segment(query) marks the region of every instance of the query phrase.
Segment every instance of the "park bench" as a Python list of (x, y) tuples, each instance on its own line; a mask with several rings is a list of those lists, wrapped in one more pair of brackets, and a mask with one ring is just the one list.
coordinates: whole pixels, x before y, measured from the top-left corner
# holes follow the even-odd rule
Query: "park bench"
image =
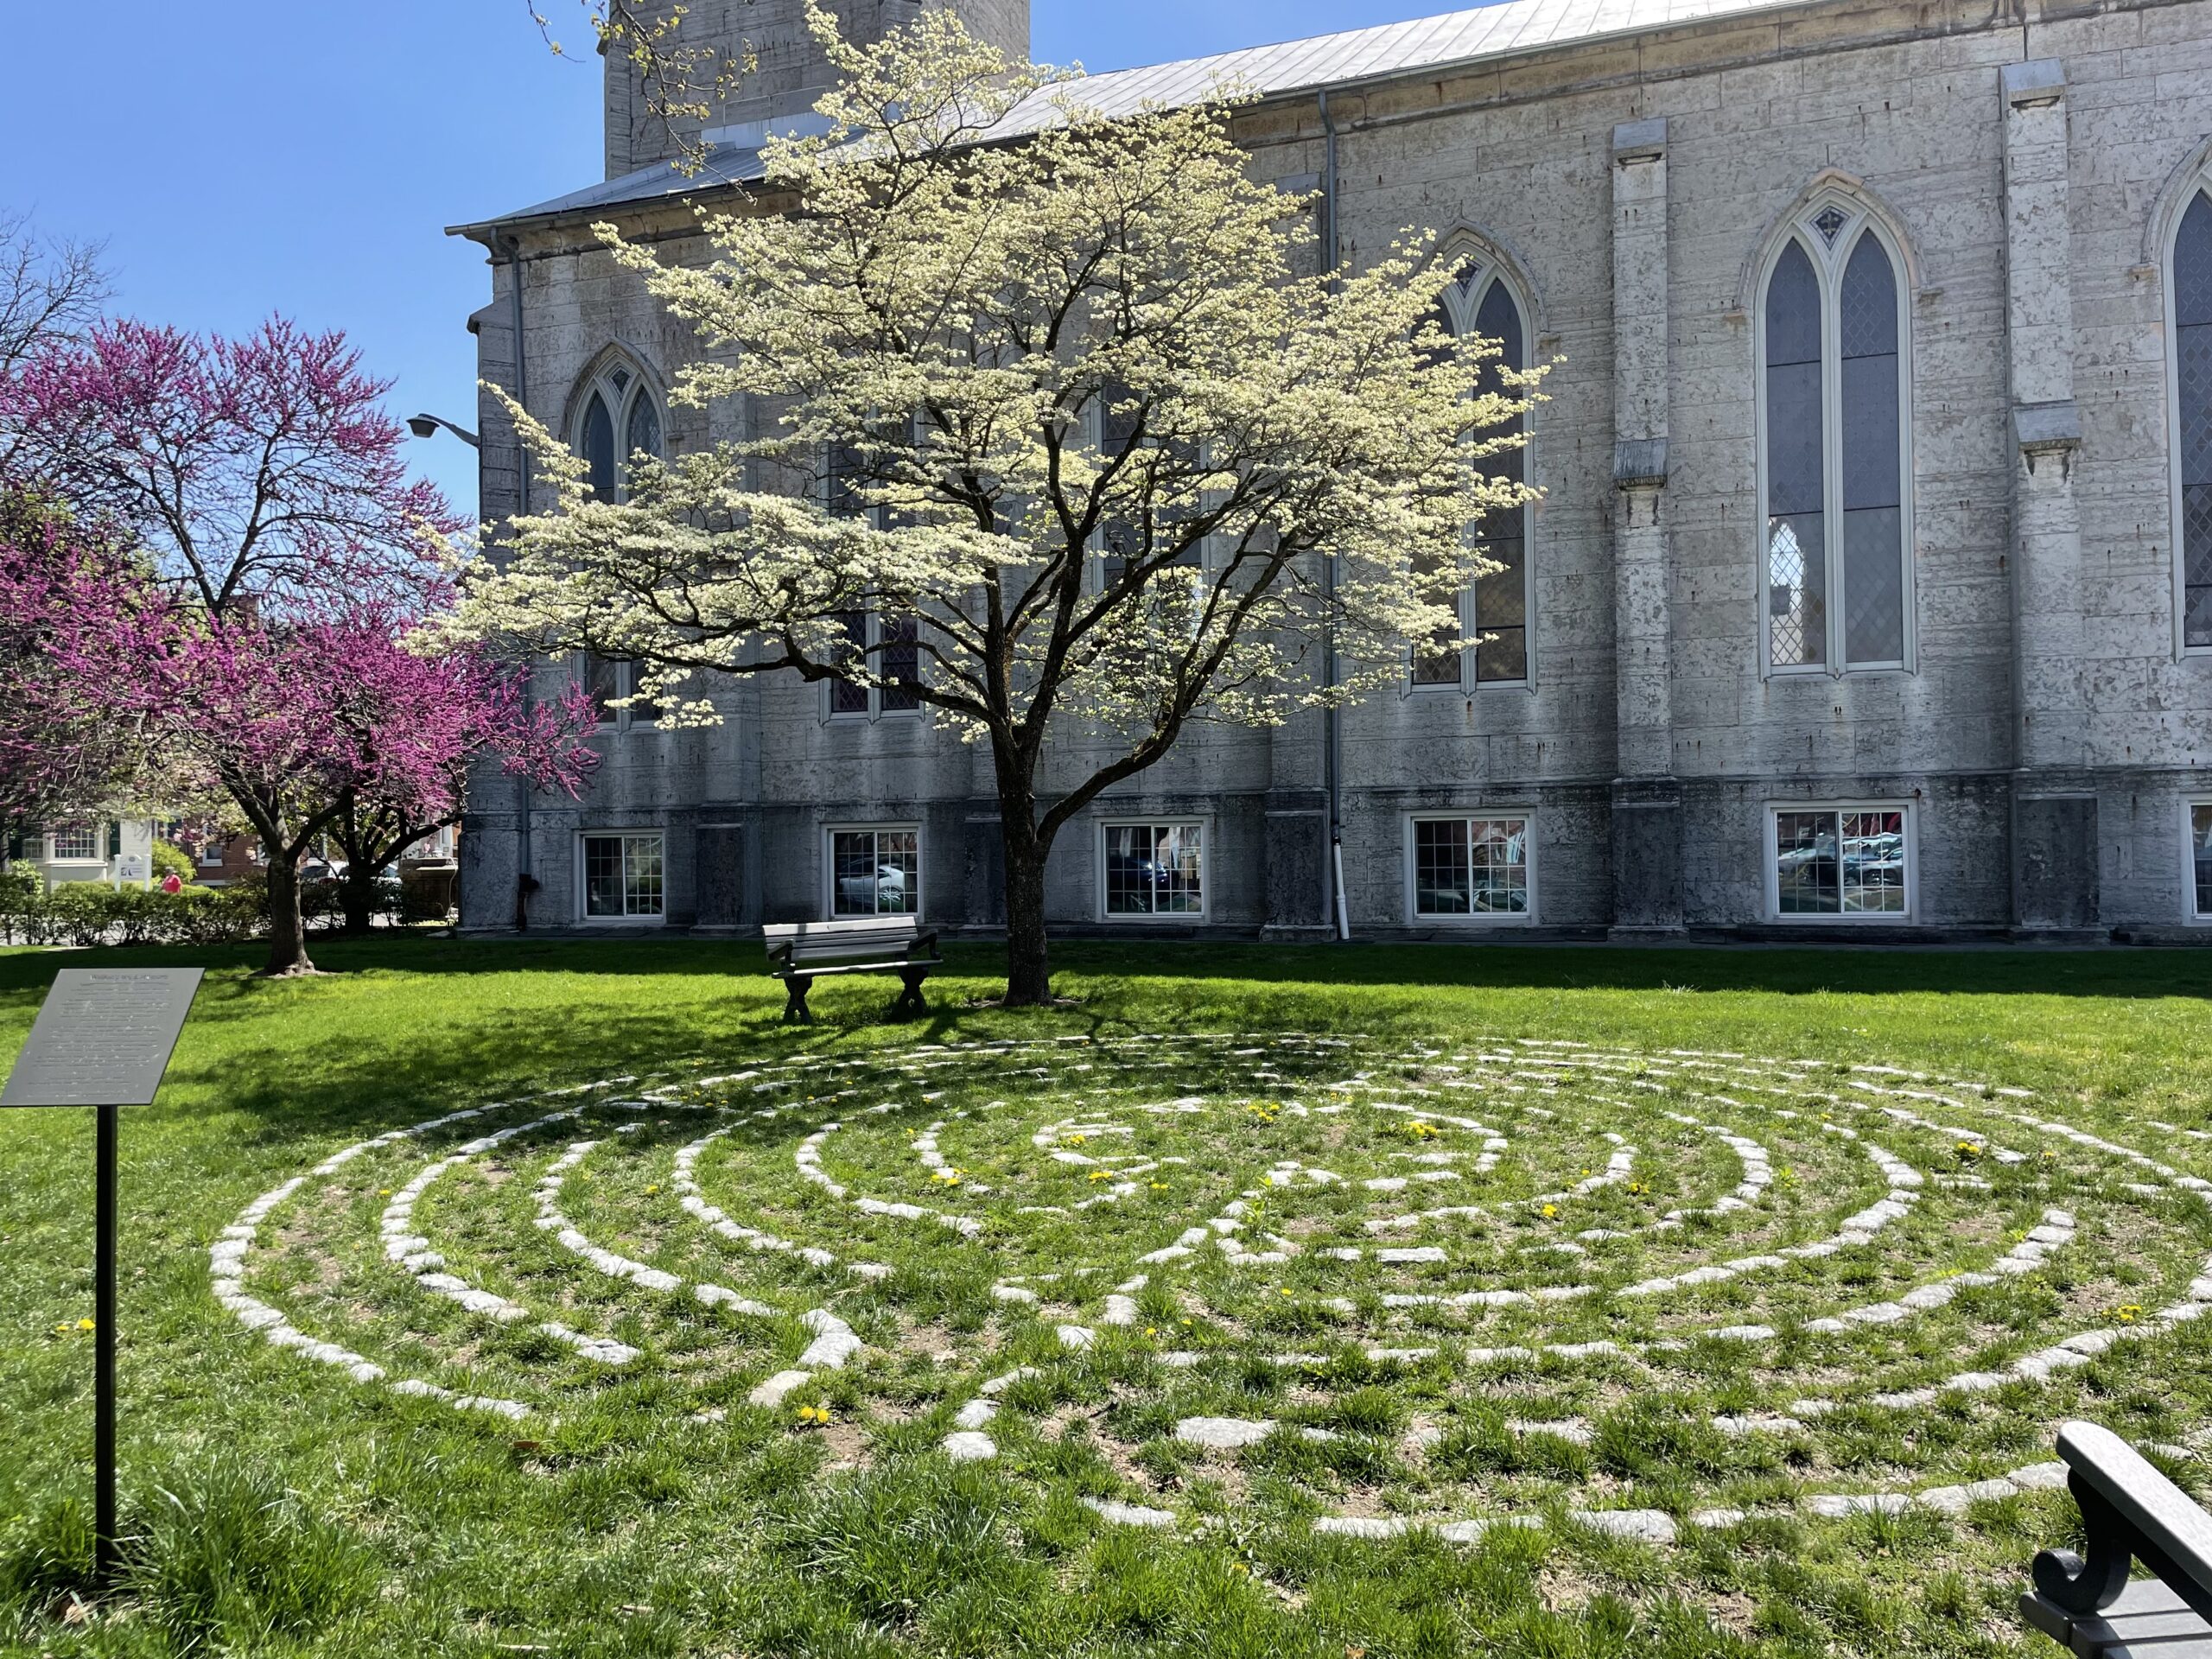
[[(2069, 1468), (2069, 1487), (2083, 1516), (2087, 1560), (2067, 1550), (2044, 1550), (2032, 1561), (2033, 1592), (2020, 1599), (2026, 1620), (2084, 1659), (2212, 1659), (2212, 1517), (2120, 1437), (2095, 1425), (2069, 1421), (2060, 1431), (2057, 1451)], [(2155, 1577), (2131, 1580), (2131, 1564), (2139, 1560)]]
[(813, 981), (824, 976), (870, 972), (896, 973), (904, 986), (890, 1013), (896, 1018), (925, 1012), (922, 987), (931, 969), (941, 965), (935, 931), (923, 933), (912, 915), (886, 915), (840, 921), (766, 925), (762, 930), (773, 975), (785, 983), (787, 999), (785, 1021), (811, 1021), (807, 999)]

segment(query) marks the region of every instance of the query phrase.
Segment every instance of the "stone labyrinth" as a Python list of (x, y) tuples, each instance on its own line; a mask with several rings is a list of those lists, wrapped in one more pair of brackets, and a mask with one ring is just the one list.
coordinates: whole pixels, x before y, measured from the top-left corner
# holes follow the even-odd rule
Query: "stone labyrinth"
[[(211, 1249), (213, 1293), (245, 1327), (358, 1382), (494, 1418), (549, 1423), (620, 1390), (702, 1424), (766, 1412), (793, 1433), (858, 1424), (843, 1451), (861, 1464), (891, 1444), (1030, 1470), (1029, 1449), (1077, 1436), (1095, 1450), (1078, 1496), (1109, 1523), (1186, 1526), (1190, 1489), (1293, 1491), (1300, 1525), (1360, 1537), (1425, 1527), (1462, 1542), (1501, 1522), (1578, 1524), (1655, 1543), (1777, 1508), (1834, 1517), (1921, 1504), (1948, 1511), (2059, 1481), (2049, 1426), (2082, 1404), (2093, 1368), (2196, 1338), (2181, 1328), (2212, 1309), (2212, 1184), (2064, 1122), (2027, 1093), (1874, 1066), (1494, 1038), (1431, 1047), (1292, 1036), (1063, 1040), (796, 1058), (717, 1077), (608, 1084), (446, 1116), (349, 1147), (250, 1205)], [(2145, 1123), (2140, 1141), (2173, 1147), (2204, 1133)]]

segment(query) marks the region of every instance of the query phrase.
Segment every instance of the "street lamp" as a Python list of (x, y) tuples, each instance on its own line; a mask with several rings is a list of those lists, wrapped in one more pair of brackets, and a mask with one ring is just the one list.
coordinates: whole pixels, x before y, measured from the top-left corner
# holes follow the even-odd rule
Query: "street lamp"
[(407, 423), (416, 438), (431, 439), (442, 427), (472, 448), (480, 448), (480, 439), (477, 434), (449, 420), (427, 413), (419, 413), (407, 418)]

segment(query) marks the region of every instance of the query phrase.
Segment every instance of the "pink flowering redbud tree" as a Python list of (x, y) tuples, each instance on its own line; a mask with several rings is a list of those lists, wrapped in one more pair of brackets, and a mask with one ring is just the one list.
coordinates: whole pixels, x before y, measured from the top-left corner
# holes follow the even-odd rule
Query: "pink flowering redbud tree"
[(524, 672), (517, 664), (498, 661), (480, 647), (461, 645), (438, 652), (379, 653), (336, 710), (337, 725), (354, 743), (350, 775), (327, 833), (345, 854), (346, 867), (340, 896), (348, 933), (368, 931), (380, 874), (410, 845), (461, 819), (471, 774), (486, 754), (535, 789), (576, 793), (599, 757), (583, 741), (597, 724), (598, 714), (587, 689), (575, 684), (560, 702), (533, 702)]
[(237, 340), (125, 321), (104, 323), (35, 354), (0, 382), (0, 419), (29, 438), (11, 464), (18, 481), (133, 551), (137, 581), (119, 594), (87, 582), (66, 582), (48, 662), (75, 694), (148, 734), (178, 766), (217, 783), (263, 844), (269, 882), (271, 976), (312, 971), (299, 907), (301, 861), (365, 802), (373, 820), (434, 828), (457, 814), (467, 757), (489, 753), (540, 787), (576, 787), (593, 760), (579, 740), (591, 722), (584, 699), (531, 706), (514, 669), (481, 648), (410, 648), (409, 632), (447, 601), (450, 543), (463, 525), (434, 487), (407, 476), (404, 429), (383, 407), (389, 384), (369, 376), (340, 334), (309, 334), (279, 318)]
[(582, 740), (595, 720), (587, 696), (531, 706), (523, 695), (524, 670), (464, 646), (427, 658), (410, 650), (402, 621), (367, 609), (336, 620), (275, 620), (211, 627), (200, 607), (149, 587), (142, 603), (101, 615), (87, 605), (57, 645), (54, 665), (66, 678), (107, 687), (108, 706), (186, 766), (216, 780), (259, 840), (266, 856), (270, 931), (267, 976), (312, 973), (301, 907), (301, 861), (327, 837), (343, 840), (349, 817), (390, 837), (365, 855), (382, 857), (459, 815), (470, 762), (487, 754), (537, 787), (577, 790), (597, 758)]
[(31, 357), (0, 388), (5, 416), (29, 436), (15, 467), (29, 486), (66, 502), (79, 518), (116, 525), (220, 628), (239, 614), (334, 615), (367, 602), (404, 612), (436, 601), (444, 589), (446, 543), (464, 524), (432, 485), (410, 478), (404, 461), (406, 430), (383, 407), (391, 384), (368, 375), (340, 333), (310, 334), (280, 318), (236, 340), (127, 321), (105, 322)]
[(121, 615), (142, 595), (144, 576), (114, 549), (37, 500), (18, 494), (0, 494), (0, 827), (10, 841), (28, 825), (96, 812), (116, 805), (163, 768), (142, 726), (118, 717), (102, 686), (54, 670), (54, 643), (84, 614)]

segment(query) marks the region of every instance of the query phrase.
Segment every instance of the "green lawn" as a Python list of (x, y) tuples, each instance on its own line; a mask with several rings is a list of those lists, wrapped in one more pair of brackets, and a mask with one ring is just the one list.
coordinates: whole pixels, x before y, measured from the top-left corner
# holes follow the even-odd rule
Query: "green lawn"
[[(2036, 1484), (2058, 1421), (2106, 1421), (2200, 1489), (2194, 1437), (2212, 1427), (2212, 1318), (2190, 1319), (2212, 1249), (2212, 954), (1067, 946), (1052, 1014), (987, 1010), (995, 952), (957, 947), (925, 1021), (878, 1025), (889, 981), (819, 987), (817, 1027), (794, 1033), (746, 944), (404, 941), (318, 947), (323, 979), (256, 982), (248, 951), (110, 953), (212, 967), (160, 1103), (124, 1121), (124, 1463), (135, 1587), (89, 1621), (68, 1598), (89, 1551), (91, 1114), (10, 1112), (0, 1130), (0, 1641), (36, 1653), (1573, 1656), (2025, 1652), (2014, 1603), (2029, 1556), (2077, 1529), (2069, 1500)], [(0, 1055), (14, 1052), (54, 970), (86, 955), (0, 952)]]

